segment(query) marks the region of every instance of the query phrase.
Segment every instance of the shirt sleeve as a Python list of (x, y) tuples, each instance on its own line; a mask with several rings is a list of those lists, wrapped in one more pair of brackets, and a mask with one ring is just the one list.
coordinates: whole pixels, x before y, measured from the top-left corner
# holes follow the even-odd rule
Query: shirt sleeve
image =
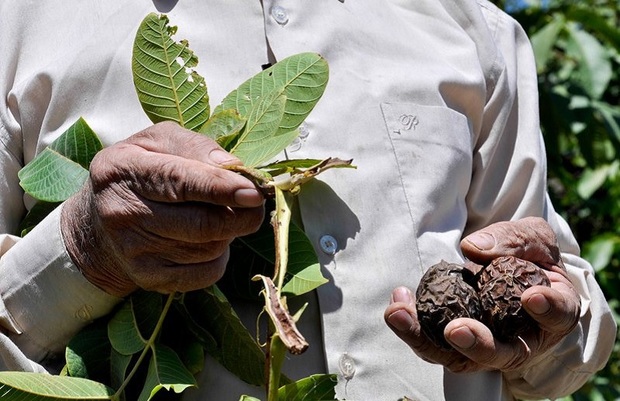
[(605, 298), (595, 279), (593, 270), (589, 263), (579, 256), (580, 250), (569, 227), (555, 211), (547, 194), (545, 148), (539, 125), (537, 79), (533, 54), (527, 35), (516, 22), (487, 3), (482, 3), (499, 51), (497, 59), (498, 77), (485, 108), (483, 127), (476, 139), (473, 175), (468, 199), (468, 224), (465, 235), (498, 221), (514, 220), (529, 216), (540, 216), (546, 219), (557, 234), (563, 259), (570, 278), (581, 298), (582, 309), (579, 323), (569, 336), (539, 359), (527, 370), (504, 374), (505, 382), (514, 396), (527, 399), (556, 398), (576, 391), (596, 372), (604, 366), (609, 357), (615, 340), (616, 326)]
[(41, 371), (46, 369), (44, 361), (63, 351), (70, 338), (86, 325), (95, 319), (108, 313), (121, 300), (107, 294), (87, 281), (71, 261), (63, 242), (60, 227), (60, 206), (30, 233), (21, 239), (7, 234), (0, 235), (0, 328), (0, 370), (14, 370)]

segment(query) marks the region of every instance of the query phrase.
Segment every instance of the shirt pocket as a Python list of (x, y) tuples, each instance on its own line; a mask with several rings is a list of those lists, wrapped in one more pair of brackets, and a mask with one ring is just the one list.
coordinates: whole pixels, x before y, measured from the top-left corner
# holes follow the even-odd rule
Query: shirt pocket
[(448, 246), (446, 252), (454, 252), (454, 242), (458, 242), (467, 218), (466, 199), (472, 172), (472, 141), (471, 127), (466, 116), (448, 107), (423, 105), (412, 103), (387, 103), (381, 103), (381, 108), (387, 132), (406, 199), (410, 215), (417, 233), (418, 244), (421, 250), (426, 249), (437, 251), (437, 246)]

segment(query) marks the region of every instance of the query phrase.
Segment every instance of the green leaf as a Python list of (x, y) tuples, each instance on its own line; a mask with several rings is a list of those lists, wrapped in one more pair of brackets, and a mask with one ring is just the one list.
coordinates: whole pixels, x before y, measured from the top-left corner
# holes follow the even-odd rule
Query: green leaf
[(593, 169), (586, 168), (577, 182), (577, 193), (584, 199), (589, 199), (595, 191), (599, 189), (604, 184), (608, 177), (610, 169), (616, 168), (612, 165), (603, 165)]
[(296, 224), (291, 224), (289, 228), (289, 259), (285, 284), (281, 289), (282, 293), (297, 296), (311, 291), (329, 281), (322, 274), (317, 255), (312, 244), (303, 231)]
[(184, 344), (176, 344), (174, 345), (180, 349), (176, 350), (183, 363), (191, 374), (197, 374), (201, 372), (205, 365), (205, 352), (201, 342), (195, 340), (191, 340), (191, 338), (187, 337), (183, 338)]
[(36, 199), (47, 202), (61, 202), (67, 199), (79, 190), (88, 177), (88, 170), (83, 167), (79, 164), (71, 160), (50, 148), (46, 148), (34, 159), (19, 171), (20, 184), (25, 191)]
[(336, 400), (335, 387), (337, 383), (337, 376), (329, 374), (320, 374), (318, 375), (313, 375), (282, 387), (278, 390), (278, 401), (301, 401)]
[(592, 104), (601, 115), (605, 123), (607, 130), (617, 143), (620, 143), (620, 106), (613, 106), (608, 103), (603, 102), (599, 101), (593, 101)]
[(263, 385), (265, 380), (264, 371), (265, 355), (254, 339), (240, 320), (225, 297), (218, 288), (214, 286), (205, 290), (195, 291), (183, 294), (182, 305), (185, 309), (186, 316), (191, 323), (210, 333), (218, 346), (214, 349), (207, 349), (208, 352), (226, 368), (242, 380), (253, 385)]
[[(316, 253), (312, 244), (302, 229), (292, 222), (289, 227), (289, 258), (285, 283), (282, 289), (283, 293), (296, 296), (309, 292), (328, 281), (321, 273), (320, 266)], [(272, 265), (275, 263), (275, 253), (273, 229), (269, 225), (265, 225), (258, 231), (250, 235), (238, 238), (238, 241), (242, 243), (253, 252)]]
[(86, 169), (88, 169), (92, 160), (97, 152), (103, 149), (103, 145), (97, 135), (90, 127), (84, 119), (80, 118), (49, 146), (49, 148), (77, 163)]
[(135, 38), (133, 50), (132, 67), (134, 83), (140, 103), (148, 117), (155, 123), (163, 121), (174, 121), (191, 130), (197, 130), (208, 120), (210, 112), (207, 90), (204, 78), (192, 69), (198, 65), (198, 57), (190, 50), (186, 41), (176, 42), (171, 38), (176, 32), (176, 27), (170, 27), (168, 18), (164, 15), (159, 16), (152, 12), (142, 21)]
[(154, 395), (162, 389), (179, 393), (190, 387), (195, 387), (196, 383), (195, 379), (185, 367), (176, 353), (168, 347), (161, 344), (155, 344), (154, 351), (150, 361), (146, 379), (143, 390), (139, 397), (138, 401), (146, 401), (151, 400)]
[(553, 53), (553, 48), (556, 44), (559, 34), (565, 25), (565, 21), (563, 19), (556, 16), (553, 20), (531, 36), (531, 41), (533, 48), (538, 73), (543, 72), (546, 68), (547, 64)]
[(140, 351), (146, 346), (147, 342), (140, 334), (130, 301), (127, 301), (122, 304), (121, 308), (117, 311), (108, 324), (108, 335), (111, 343), (114, 350), (124, 355), (131, 355)]
[(261, 401), (260, 399), (253, 397), (245, 395), (244, 395), (240, 397), (239, 401)]
[[(260, 147), (253, 145), (256, 152), (261, 154), (262, 161), (256, 161), (259, 157), (253, 157), (249, 166), (255, 166), (274, 156), (285, 148), (298, 134), (296, 130), (314, 107), (322, 95), (328, 81), (329, 71), (327, 63), (320, 55), (312, 53), (302, 53), (286, 58), (249, 79), (228, 95), (215, 110), (236, 109), (242, 117), (248, 117), (248, 125), (245, 129), (244, 138), (250, 141), (255, 141), (249, 121), (251, 116), (261, 123), (255, 126), (259, 131), (258, 136), (265, 141), (268, 137), (265, 123), (271, 131), (272, 126), (279, 117), (277, 113), (279, 105), (273, 103), (283, 101), (280, 96), (284, 96), (284, 111), (277, 128), (268, 141), (261, 143)], [(236, 145), (235, 152), (240, 152), (242, 160), (249, 152), (239, 147), (244, 146), (241, 139)], [(272, 114), (262, 115), (266, 110), (271, 110)]]
[[(617, 26), (606, 19), (603, 12), (595, 7), (588, 7), (588, 3), (584, 3), (585, 7), (580, 5), (579, 3), (574, 3), (572, 8), (571, 6), (566, 14), (566, 17), (578, 23), (588, 30), (588, 31), (595, 32), (601, 37), (607, 40), (616, 50), (620, 51), (620, 31)], [(610, 8), (608, 11), (612, 11)]]
[(316, 165), (322, 161), (318, 159), (290, 159), (288, 160), (276, 161), (260, 168), (273, 176), (275, 176), (287, 173), (292, 173), (300, 169), (304, 169), (312, 167)]
[(45, 149), (23, 168), (19, 172), (20, 184), (25, 191), (36, 199), (47, 202), (62, 202), (78, 191), (88, 177), (88, 168), (93, 157), (102, 147), (100, 140), (84, 120), (80, 118), (49, 146)]
[(568, 24), (566, 25), (569, 36), (567, 43), (567, 52), (571, 55), (578, 61), (577, 80), (588, 95), (595, 99), (599, 99), (605, 91), (612, 76), (612, 71), (611, 62), (608, 54), (605, 48), (594, 36), (589, 33), (584, 31), (574, 24)]
[(287, 98), (278, 91), (274, 91), (260, 98), (260, 100), (254, 104), (249, 114), (245, 128), (229, 152), (241, 159), (246, 167), (254, 167), (275, 156), (285, 148), (298, 136), (298, 132), (294, 130), (276, 135), (281, 120), (284, 114), (284, 108)]
[(14, 372), (0, 372), (0, 393), (3, 401), (50, 401), (73, 400), (110, 400), (115, 391), (104, 385), (87, 379), (62, 376), (54, 376), (42, 373)]
[(38, 201), (29, 211), (25, 217), (20, 223), (18, 230), (22, 237), (29, 233), (29, 232), (60, 204), (60, 202), (51, 202)]
[(143, 338), (150, 338), (156, 327), (157, 323), (161, 316), (163, 309), (164, 297), (168, 297), (168, 295), (163, 295), (156, 292), (148, 291), (139, 291), (133, 293), (130, 298), (133, 314), (138, 328)]
[(199, 133), (203, 134), (217, 141), (224, 149), (229, 150), (234, 144), (247, 119), (241, 117), (237, 111), (233, 109), (227, 109), (214, 114), (210, 118), (200, 129)]
[(610, 264), (616, 249), (620, 244), (620, 237), (614, 234), (609, 233), (607, 234), (598, 236), (584, 246), (583, 251), (583, 257), (588, 260), (596, 271), (600, 271)]
[(110, 382), (113, 388), (120, 388), (126, 379), (127, 373), (128, 368), (132, 359), (132, 355), (124, 355), (112, 349), (110, 355)]
[(68, 374), (73, 377), (78, 377), (101, 381), (106, 380), (109, 375), (109, 357), (111, 350), (111, 345), (108, 339), (106, 325), (103, 321), (99, 321), (86, 327), (71, 339), (65, 350), (65, 355)]

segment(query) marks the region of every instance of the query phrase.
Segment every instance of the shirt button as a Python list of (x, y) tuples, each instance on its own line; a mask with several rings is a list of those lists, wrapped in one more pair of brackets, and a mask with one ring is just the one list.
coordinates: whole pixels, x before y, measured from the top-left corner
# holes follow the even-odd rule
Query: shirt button
[(329, 255), (333, 255), (336, 253), (338, 246), (337, 240), (332, 236), (330, 235), (324, 235), (320, 238), (319, 243), (320, 247), (323, 252)]
[(338, 363), (340, 371), (344, 379), (348, 381), (352, 379), (356, 373), (356, 369), (355, 362), (352, 357), (350, 357), (347, 353), (343, 353), (340, 358)]
[(288, 150), (286, 151), (295, 152), (302, 148), (302, 140), (298, 137), (294, 139), (294, 140), (286, 149)]
[(306, 123), (304, 122), (302, 123), (301, 123), (298, 129), (299, 129), (299, 138), (301, 139), (305, 139), (309, 136), (310, 132)]
[(288, 15), (286, 11), (283, 7), (279, 6), (273, 6), (271, 9), (271, 15), (277, 23), (281, 25), (285, 25), (288, 21)]

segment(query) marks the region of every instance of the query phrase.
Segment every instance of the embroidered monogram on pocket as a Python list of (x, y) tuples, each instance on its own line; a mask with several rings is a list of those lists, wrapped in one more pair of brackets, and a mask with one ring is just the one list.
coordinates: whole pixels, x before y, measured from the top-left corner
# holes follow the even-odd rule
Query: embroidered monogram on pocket
[[(472, 172), (472, 137), (469, 123), (466, 117), (454, 110), (444, 107), (420, 105), (412, 103), (382, 103), (381, 108), (385, 122), (387, 134), (396, 160), (397, 169), (407, 201), (411, 218), (416, 229), (420, 249), (434, 249), (438, 246), (454, 247), (454, 244), (442, 244), (438, 233), (459, 232), (465, 224), (467, 216), (465, 199), (467, 195)], [(422, 252), (422, 262), (435, 263), (432, 261), (426, 261)]]

